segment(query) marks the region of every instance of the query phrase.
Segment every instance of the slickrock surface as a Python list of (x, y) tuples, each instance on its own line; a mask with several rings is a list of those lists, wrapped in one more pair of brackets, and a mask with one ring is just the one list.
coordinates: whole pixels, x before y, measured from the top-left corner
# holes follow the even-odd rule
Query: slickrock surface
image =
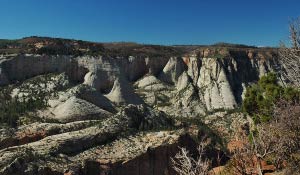
[[(5, 174), (26, 174), (26, 172), (33, 174), (39, 171), (36, 166), (40, 167), (45, 165), (39, 162), (47, 160), (51, 163), (51, 159), (54, 159), (54, 162), (62, 156), (70, 156), (78, 154), (81, 152), (99, 145), (105, 145), (113, 141), (113, 140), (133, 132), (145, 130), (149, 130), (168, 126), (172, 127), (172, 121), (166, 117), (163, 113), (148, 108), (150, 107), (129, 105), (130, 106), (124, 108), (117, 114), (112, 117), (97, 123), (92, 126), (87, 125), (96, 121), (91, 121), (83, 126), (77, 126), (77, 128), (72, 128), (68, 129), (61, 125), (56, 125), (56, 127), (62, 127), (66, 130), (60, 129), (53, 135), (49, 134), (51, 128), (45, 131), (44, 138), (40, 140), (37, 138), (30, 143), (18, 146), (10, 147), (10, 145), (0, 151), (0, 173)], [(26, 132), (28, 131), (21, 128), (14, 133), (20, 135), (20, 132)], [(67, 125), (75, 127), (80, 123), (75, 123), (69, 124)], [(45, 166), (48, 168), (56, 170), (56, 166)], [(70, 165), (66, 164), (61, 166), (67, 167)], [(2, 137), (4, 138), (6, 134), (4, 133)]]
[(34, 123), (27, 125), (25, 125), (15, 129), (14, 128), (8, 129), (1, 129), (0, 132), (0, 149), (24, 144), (40, 140), (48, 136), (79, 130), (86, 128), (90, 126), (95, 125), (95, 123), (99, 123), (99, 121), (95, 120), (96, 121), (91, 120), (88, 120), (84, 121), (80, 121), (63, 124), (57, 123)]

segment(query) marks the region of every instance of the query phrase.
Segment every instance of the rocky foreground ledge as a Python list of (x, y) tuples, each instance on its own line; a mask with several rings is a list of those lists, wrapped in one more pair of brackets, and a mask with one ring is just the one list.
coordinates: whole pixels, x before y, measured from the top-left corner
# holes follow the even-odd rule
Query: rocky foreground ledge
[[(19, 128), (8, 133), (2, 132), (0, 137), (2, 148), (0, 152), (0, 174), (63, 174), (67, 172), (75, 174), (100, 174), (112, 169), (113, 174), (129, 174), (133, 171), (137, 172), (139, 169), (148, 167), (159, 171), (163, 171), (169, 167), (169, 157), (175, 153), (178, 148), (177, 146), (191, 143), (192, 139), (186, 135), (184, 135), (182, 130), (175, 130), (154, 132), (154, 129), (162, 129), (166, 127), (172, 127), (172, 121), (162, 113), (153, 110), (144, 106), (135, 106), (131, 105), (123, 109), (118, 113), (112, 117), (101, 122), (92, 121), (88, 122), (76, 122), (63, 125), (55, 124), (34, 124), (36, 127)], [(158, 149), (162, 151), (157, 157), (147, 155), (150, 154), (157, 154)], [(140, 161), (141, 166), (131, 166)], [(159, 161), (149, 161), (157, 158)], [(25, 140), (23, 134), (27, 136)], [(122, 168), (122, 173), (118, 170)], [(155, 164), (150, 164), (151, 162), (155, 162)], [(161, 157), (161, 154), (166, 155)], [(155, 172), (149, 174), (156, 174)]]

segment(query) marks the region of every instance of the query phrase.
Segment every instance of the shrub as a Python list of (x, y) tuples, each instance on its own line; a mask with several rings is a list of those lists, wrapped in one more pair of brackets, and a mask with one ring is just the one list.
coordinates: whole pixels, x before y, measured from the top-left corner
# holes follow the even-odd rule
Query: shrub
[(275, 73), (269, 73), (265, 76), (261, 77), (257, 84), (255, 84), (247, 88), (242, 108), (243, 108), (243, 111), (251, 115), (256, 123), (264, 122), (268, 121), (272, 118), (273, 114), (274, 107), (274, 103), (280, 99), (291, 101), (299, 101), (299, 97), (300, 93), (299, 90), (291, 87), (284, 87), (280, 86), (277, 82), (277, 78)]
[(191, 154), (190, 154), (188, 150), (184, 148), (180, 148), (180, 151), (176, 154), (174, 158), (171, 158), (171, 161), (173, 165), (173, 169), (175, 170), (178, 175), (207, 175), (209, 172), (211, 161), (210, 163), (209, 159), (205, 158), (205, 153), (207, 144), (205, 142), (201, 142), (198, 147), (198, 151), (199, 157), (196, 159), (195, 160)]

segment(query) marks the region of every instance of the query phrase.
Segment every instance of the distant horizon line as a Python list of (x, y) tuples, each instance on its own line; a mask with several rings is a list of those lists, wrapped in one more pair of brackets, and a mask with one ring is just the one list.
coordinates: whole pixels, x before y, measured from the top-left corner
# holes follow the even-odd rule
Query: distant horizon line
[(40, 38), (57, 39), (70, 40), (88, 42), (93, 43), (106, 44), (130, 43), (140, 45), (151, 45), (170, 46), (203, 46), (201, 47), (210, 46), (215, 46), (223, 44), (233, 45), (238, 46), (238, 45), (243, 46), (261, 48), (276, 48), (279, 46), (257, 45), (247, 44), (230, 42), (218, 41), (220, 42), (215, 42), (211, 44), (188, 44), (178, 44), (180, 43), (174, 44), (166, 44), (150, 43), (146, 43), (135, 41), (102, 41), (83, 39), (78, 39), (65, 37), (53, 36), (43, 36), (34, 35), (30, 36), (26, 36), (18, 38), (0, 38), (0, 40), (20, 40), (28, 38)]

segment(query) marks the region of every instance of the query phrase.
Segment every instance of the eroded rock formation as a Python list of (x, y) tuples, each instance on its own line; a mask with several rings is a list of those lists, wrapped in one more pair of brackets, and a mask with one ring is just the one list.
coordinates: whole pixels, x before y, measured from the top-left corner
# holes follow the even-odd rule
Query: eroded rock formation
[[(61, 56), (52, 56), (24, 55), (6, 58), (1, 58), (0, 69), (0, 74), (1, 80), (0, 84), (4, 85), (10, 82), (21, 81), (39, 75), (53, 72), (58, 73), (65, 72), (69, 76), (71, 81), (85, 84), (95, 89), (101, 93), (111, 93), (107, 95), (116, 103), (142, 103), (131, 89), (134, 82), (148, 75), (154, 76), (163, 82), (177, 88), (177, 92), (174, 91), (175, 94), (183, 90), (191, 84), (198, 95), (198, 100), (204, 104), (204, 111), (223, 108), (227, 109), (231, 109), (239, 105), (246, 86), (258, 80), (259, 77), (271, 71), (276, 71), (278, 65), (276, 62), (276, 55), (257, 51), (242, 50), (233, 52), (223, 58), (212, 57), (203, 57), (210, 55), (205, 52), (202, 56), (200, 55), (196, 56), (193, 52), (184, 57), (158, 58), (145, 58), (139, 57), (117, 58), (111, 58), (84, 56), (83, 57)], [(154, 84), (152, 88), (156, 88)]]
[(195, 49), (181, 57), (147, 57), (135, 56), (110, 58), (98, 56), (61, 56), (31, 55), (25, 54), (0, 57), (0, 86), (12, 85), (11, 97), (17, 100), (28, 100), (35, 93), (44, 95), (47, 103), (47, 107), (29, 113), (34, 123), (27, 122), (26, 115), (18, 128), (0, 128), (0, 174), (28, 175), (45, 174), (77, 174), (81, 175), (92, 174), (158, 175), (162, 174), (169, 175), (174, 174), (169, 160), (178, 150), (178, 146), (193, 147), (193, 141), (187, 133), (184, 123), (179, 120), (176, 125), (174, 119), (200, 119), (209, 127), (217, 131), (222, 137), (230, 139), (234, 138), (234, 133), (241, 128), (249, 125), (249, 120), (242, 114), (238, 113), (214, 112), (218, 110), (233, 109), (240, 105), (246, 87), (268, 72), (277, 70), (276, 54), (270, 51), (245, 49), (222, 52), (221, 56), (210, 50), (199, 50)]

